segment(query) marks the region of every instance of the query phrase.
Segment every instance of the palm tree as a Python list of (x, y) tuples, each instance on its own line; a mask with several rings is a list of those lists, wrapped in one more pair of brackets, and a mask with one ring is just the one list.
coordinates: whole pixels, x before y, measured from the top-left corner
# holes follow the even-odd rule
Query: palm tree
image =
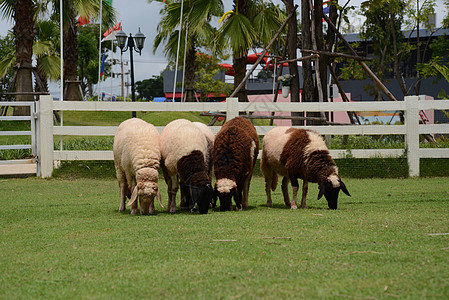
[[(102, 22), (107, 26), (111, 26), (115, 21), (115, 11), (107, 0), (99, 0), (95, 1), (85, 0), (78, 0), (74, 1), (68, 0), (63, 0), (63, 6), (64, 53), (64, 100), (82, 100), (82, 96), (80, 93), (80, 83), (78, 79), (78, 28), (76, 16), (79, 15), (91, 17), (96, 16), (100, 10), (100, 1), (102, 1), (103, 12), (102, 17)], [(55, 0), (54, 3), (54, 12), (59, 14), (59, 1)]]
[[(32, 71), (32, 49), (35, 32), (34, 31), (34, 26), (36, 11), (36, 7), (33, 0), (0, 0), (0, 11), (3, 16), (8, 19), (13, 19), (15, 23), (13, 30), (15, 38), (16, 60), (17, 75), (16, 76), (16, 92), (29, 93), (33, 92)], [(14, 115), (29, 115), (29, 107), (17, 107), (14, 111)], [(33, 101), (33, 94), (21, 94), (16, 97), (16, 101)]]
[[(35, 25), (36, 29), (36, 38), (33, 47), (33, 52), (36, 57), (37, 77), (35, 80), (35, 92), (48, 92), (48, 79), (53, 80), (58, 80), (60, 77), (60, 57), (58, 52), (59, 36), (59, 26), (54, 21), (48, 20), (43, 21), (37, 21)], [(37, 81), (41, 82), (44, 86), (40, 86)]]
[[(225, 14), (222, 18), (224, 21), (218, 32), (218, 39), (223, 39), (229, 46), (232, 50), (233, 56), (233, 65), (235, 73), (234, 80), (234, 87), (237, 87), (245, 77), (247, 56), (250, 48), (262, 47), (269, 43), (273, 35), (281, 26), (285, 16), (276, 5), (270, 2), (266, 2), (262, 0), (254, 0), (250, 1), (242, 0), (234, 0), (233, 10)], [(240, 102), (248, 102), (246, 89), (242, 88), (237, 94)]]
[[(183, 4), (183, 21), (179, 29), (177, 29), (181, 15), (181, 10), (182, 2), (178, 0), (176, 1), (166, 1), (166, 6), (161, 10), (162, 18), (158, 26), (158, 32), (153, 45), (153, 51), (155, 52), (162, 42), (166, 42), (164, 52), (168, 59), (173, 60), (176, 58), (179, 34), (181, 34), (180, 45), (185, 45), (186, 31), (188, 36), (185, 66), (186, 101), (189, 102), (195, 101), (194, 91), (196, 63), (196, 54), (198, 45), (209, 45), (213, 40), (215, 30), (209, 23), (213, 16), (219, 16), (223, 14), (223, 5), (221, 0), (186, 0)], [(180, 57), (184, 57), (184, 47), (180, 47)], [(154, 0), (149, 0), (150, 4)]]

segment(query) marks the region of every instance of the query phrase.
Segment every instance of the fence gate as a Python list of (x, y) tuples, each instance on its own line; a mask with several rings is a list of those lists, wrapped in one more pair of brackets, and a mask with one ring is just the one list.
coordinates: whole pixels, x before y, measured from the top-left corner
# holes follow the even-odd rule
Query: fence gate
[[(39, 173), (38, 166), (38, 128), (37, 124), (38, 120), (39, 102), (6, 102), (2, 101), (0, 104), (0, 175), (21, 175), (32, 174), (36, 175)], [(7, 116), (8, 110), (11, 110), (15, 107), (29, 107), (30, 114), (26, 116)], [(30, 149), (30, 152), (20, 151), (22, 149)], [(5, 121), (18, 121), (16, 122), (3, 122)], [(17, 122), (19, 121), (29, 121), (27, 122)]]

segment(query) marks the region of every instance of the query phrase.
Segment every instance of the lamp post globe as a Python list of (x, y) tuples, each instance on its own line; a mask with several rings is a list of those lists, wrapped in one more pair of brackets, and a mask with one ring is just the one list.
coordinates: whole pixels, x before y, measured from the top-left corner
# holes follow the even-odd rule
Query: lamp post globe
[[(128, 50), (129, 50), (130, 54), (131, 78), (131, 86), (132, 102), (135, 102), (135, 92), (134, 73), (134, 69), (133, 52), (136, 51), (140, 56), (144, 45), (145, 38), (146, 38), (144, 34), (140, 32), (140, 27), (138, 31), (134, 37), (130, 33), (128, 38), (127, 34), (121, 29), (116, 35), (117, 42), (122, 54)], [(136, 116), (136, 111), (132, 111), (132, 117), (135, 118)]]

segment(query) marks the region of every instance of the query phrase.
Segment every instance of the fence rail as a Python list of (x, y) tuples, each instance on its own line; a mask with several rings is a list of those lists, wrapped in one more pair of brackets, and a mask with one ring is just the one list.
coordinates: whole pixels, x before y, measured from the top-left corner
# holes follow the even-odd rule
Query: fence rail
[[(239, 112), (247, 111), (282, 112), (300, 112), (371, 111), (405, 111), (405, 125), (358, 125), (336, 126), (320, 126), (294, 127), (312, 129), (324, 135), (406, 135), (406, 149), (373, 149), (331, 150), (331, 155), (335, 158), (343, 158), (349, 155), (355, 158), (386, 157), (399, 157), (406, 154), (408, 160), (410, 176), (419, 176), (419, 158), (449, 158), (449, 149), (419, 149), (419, 134), (449, 134), (449, 124), (419, 124), (419, 110), (449, 110), (449, 101), (424, 101), (425, 96), (410, 96), (399, 102), (382, 102), (374, 101), (343, 103), (270, 103), (260, 102), (244, 103), (238, 102), (236, 98), (228, 98), (225, 103), (176, 103), (166, 102), (162, 103), (124, 102), (93, 102), (53, 101), (52, 96), (40, 96), (40, 158), (41, 170), (40, 177), (50, 177), (52, 173), (54, 160), (113, 160), (112, 151), (76, 151), (54, 150), (53, 135), (94, 136), (114, 136), (117, 126), (53, 126), (53, 111), (194, 111), (198, 112), (209, 111), (224, 111), (228, 120), (239, 115)], [(259, 135), (265, 135), (274, 126), (255, 126)], [(216, 134), (220, 126), (211, 126), (211, 130)], [(157, 127), (160, 133), (164, 127)]]
[(29, 107), (30, 115), (26, 116), (8, 116), (0, 115), (0, 122), (7, 121), (30, 121), (30, 130), (16, 131), (18, 130), (4, 131), (0, 131), (0, 136), (30, 136), (31, 144), (18, 144), (0, 145), (0, 150), (7, 150), (30, 149), (31, 153), (32, 159), (2, 160), (0, 160), (0, 175), (39, 174), (40, 172), (37, 162), (39, 148), (37, 144), (38, 138), (37, 125), (38, 117), (37, 112), (39, 109), (39, 103), (35, 102), (10, 102), (0, 101), (0, 107)]

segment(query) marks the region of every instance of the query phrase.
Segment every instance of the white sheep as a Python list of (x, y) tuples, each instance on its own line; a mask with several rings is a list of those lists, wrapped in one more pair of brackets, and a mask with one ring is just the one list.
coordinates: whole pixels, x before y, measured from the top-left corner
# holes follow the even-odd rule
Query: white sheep
[(121, 212), (125, 210), (125, 201), (127, 196), (130, 199), (127, 205), (132, 205), (131, 214), (137, 214), (137, 198), (139, 198), (141, 214), (155, 213), (154, 202), (155, 195), (162, 207), (161, 196), (158, 187), (158, 172), (161, 157), (160, 150), (160, 136), (156, 128), (151, 124), (137, 118), (133, 118), (125, 121), (120, 124), (115, 134), (113, 147), (114, 161), (118, 182), (120, 189), (120, 197), (121, 201), (119, 211)]
[(212, 197), (212, 193), (211, 180), (208, 173), (208, 169), (206, 159), (208, 151), (208, 142), (204, 133), (200, 130), (198, 126), (187, 120), (183, 119), (178, 119), (167, 124), (161, 134), (161, 148), (162, 168), (165, 180), (168, 186), (168, 203), (167, 210), (174, 214), (176, 210), (176, 195), (180, 184), (188, 206), (191, 210), (197, 203), (200, 213), (207, 213)]

